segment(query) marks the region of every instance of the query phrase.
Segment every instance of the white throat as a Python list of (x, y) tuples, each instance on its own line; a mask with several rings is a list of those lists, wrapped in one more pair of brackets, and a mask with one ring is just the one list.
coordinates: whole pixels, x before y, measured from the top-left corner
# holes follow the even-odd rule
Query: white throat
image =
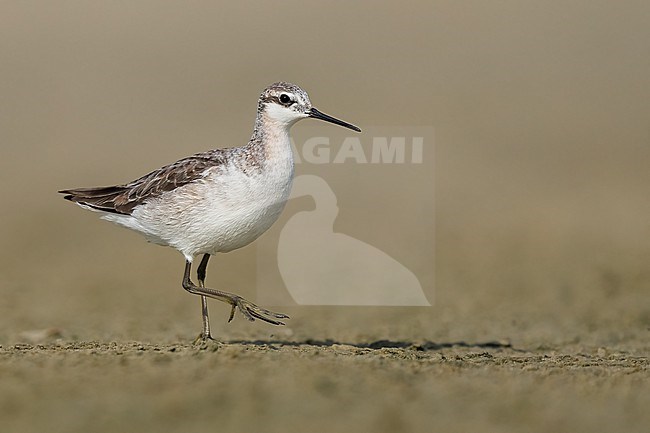
[(281, 106), (277, 104), (270, 103), (265, 106), (262, 114), (264, 122), (268, 128), (272, 125), (283, 126), (288, 130), (297, 121), (307, 117), (307, 114), (299, 113), (289, 108)]

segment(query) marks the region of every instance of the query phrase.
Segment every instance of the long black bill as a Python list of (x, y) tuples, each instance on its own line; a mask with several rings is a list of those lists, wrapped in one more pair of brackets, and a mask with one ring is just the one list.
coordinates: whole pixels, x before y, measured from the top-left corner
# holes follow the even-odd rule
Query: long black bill
[(328, 122), (342, 126), (348, 128), (357, 132), (361, 132), (361, 129), (356, 126), (338, 119), (323, 113), (312, 107), (309, 111), (309, 117), (322, 120)]

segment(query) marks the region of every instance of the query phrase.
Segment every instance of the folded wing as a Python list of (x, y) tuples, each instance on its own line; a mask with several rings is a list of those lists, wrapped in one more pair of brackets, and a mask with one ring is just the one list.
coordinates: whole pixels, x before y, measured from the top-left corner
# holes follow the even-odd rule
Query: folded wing
[(218, 150), (197, 154), (163, 167), (127, 184), (114, 186), (68, 189), (59, 191), (59, 193), (66, 194), (64, 198), (73, 202), (101, 211), (129, 215), (133, 212), (134, 208), (150, 199), (202, 178), (208, 169), (225, 163), (227, 156)]

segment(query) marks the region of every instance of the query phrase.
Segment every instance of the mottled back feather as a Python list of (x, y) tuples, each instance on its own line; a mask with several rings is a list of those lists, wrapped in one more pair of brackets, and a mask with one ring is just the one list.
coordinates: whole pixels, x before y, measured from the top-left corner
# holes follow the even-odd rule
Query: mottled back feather
[(130, 215), (135, 207), (152, 198), (158, 197), (162, 194), (202, 178), (207, 169), (227, 163), (228, 154), (221, 149), (216, 149), (211, 151), (197, 154), (178, 161), (151, 172), (146, 175), (127, 184), (114, 186), (61, 190), (60, 193), (66, 194), (65, 199), (99, 210), (114, 213)]

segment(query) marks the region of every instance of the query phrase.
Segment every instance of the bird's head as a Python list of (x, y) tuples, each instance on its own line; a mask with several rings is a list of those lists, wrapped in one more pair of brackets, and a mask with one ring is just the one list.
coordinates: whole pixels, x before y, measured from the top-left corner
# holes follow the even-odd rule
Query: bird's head
[(269, 120), (289, 127), (299, 120), (306, 118), (313, 118), (322, 120), (348, 128), (358, 132), (362, 132), (359, 128), (353, 125), (323, 113), (313, 107), (307, 93), (298, 86), (290, 83), (282, 82), (277, 82), (267, 87), (260, 96), (259, 103), (259, 111), (266, 116)]

